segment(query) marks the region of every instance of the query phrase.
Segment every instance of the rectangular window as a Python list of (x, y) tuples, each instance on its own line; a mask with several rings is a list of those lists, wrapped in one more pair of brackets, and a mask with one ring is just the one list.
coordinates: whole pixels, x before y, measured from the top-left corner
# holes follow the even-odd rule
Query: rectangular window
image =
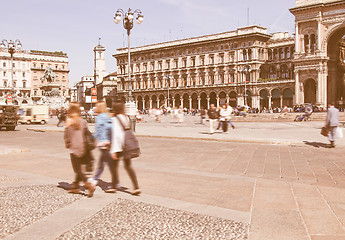
[(6, 63), (4, 61), (3, 63), (3, 67), (6, 67)]
[(24, 73), (23, 71), (22, 76), (25, 77), (25, 72)]
[(23, 88), (26, 88), (26, 83), (27, 82), (23, 81)]

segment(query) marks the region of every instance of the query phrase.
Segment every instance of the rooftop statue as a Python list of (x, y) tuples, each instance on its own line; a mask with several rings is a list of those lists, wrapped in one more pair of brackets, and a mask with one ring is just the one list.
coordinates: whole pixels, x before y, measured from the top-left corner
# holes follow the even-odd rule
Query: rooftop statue
[(50, 67), (47, 67), (47, 68), (44, 73), (42, 77), (41, 76), (41, 80), (44, 80), (42, 81), (46, 80), (48, 84), (50, 83), (54, 83), (55, 79), (55, 77), (53, 71)]

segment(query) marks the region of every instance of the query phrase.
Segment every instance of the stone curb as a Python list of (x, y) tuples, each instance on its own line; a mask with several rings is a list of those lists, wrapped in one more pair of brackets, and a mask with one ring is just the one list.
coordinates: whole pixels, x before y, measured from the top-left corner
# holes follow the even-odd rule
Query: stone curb
[[(187, 137), (168, 136), (150, 135), (136, 135), (137, 137), (156, 138), (171, 139), (190, 140), (210, 141), (226, 142), (241, 143), (248, 143), (259, 144), (286, 145), (290, 145), (293, 143), (284, 141), (260, 140), (250, 140), (230, 139), (223, 139), (207, 138)], [(41, 129), (37, 129), (27, 128), (26, 130), (30, 131), (41, 132), (65, 132), (62, 130), (57, 130)]]
[(0, 155), (5, 155), (15, 153), (29, 152), (32, 150), (27, 148), (21, 149), (15, 149), (7, 148), (9, 149), (2, 150), (0, 151)]

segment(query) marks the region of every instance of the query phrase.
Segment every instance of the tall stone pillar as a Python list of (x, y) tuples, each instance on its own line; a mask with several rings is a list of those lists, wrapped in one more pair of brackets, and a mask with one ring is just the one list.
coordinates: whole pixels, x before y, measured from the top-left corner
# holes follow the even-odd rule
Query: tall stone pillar
[(300, 99), (299, 94), (300, 96), (299, 77), (299, 71), (297, 70), (295, 70), (295, 87), (294, 102), (293, 100), (294, 104), (295, 105), (301, 104), (300, 103)]
[(150, 107), (152, 110), (152, 100), (150, 96), (149, 101)]
[(172, 98), (173, 108), (175, 108), (175, 98), (174, 97)]
[(207, 97), (207, 109), (211, 108), (210, 107), (210, 99), (211, 98)]
[(189, 108), (191, 111), (192, 107), (192, 99), (193, 98), (189, 97)]
[(200, 111), (201, 107), (201, 98), (199, 97), (197, 98), (198, 102), (198, 108)]
[(183, 98), (181, 96), (180, 101), (180, 106), (184, 107), (183, 104)]

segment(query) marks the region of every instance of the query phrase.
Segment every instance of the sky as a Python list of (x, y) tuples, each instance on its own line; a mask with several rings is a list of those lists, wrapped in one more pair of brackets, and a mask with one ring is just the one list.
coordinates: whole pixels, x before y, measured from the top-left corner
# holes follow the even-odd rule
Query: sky
[(296, 0), (192, 0), (60, 0), (56, 1), (38, 0), (13, 0), (1, 2), (0, 27), (1, 39), (11, 40), (20, 39), (24, 50), (62, 51), (68, 54), (70, 72), (69, 76), (70, 86), (78, 82), (83, 75), (93, 75), (93, 49), (98, 43), (98, 39), (101, 38), (101, 44), (105, 46), (106, 70), (109, 73), (116, 71), (116, 62), (112, 55), (116, 53), (116, 49), (128, 46), (126, 32), (121, 22), (116, 25), (113, 20), (116, 11), (120, 8), (126, 11), (130, 8), (141, 10), (144, 16), (144, 22), (139, 25), (135, 23), (131, 33), (131, 47), (139, 46), (162, 42), (236, 30), (239, 27), (248, 26), (248, 7), (249, 9), (249, 25), (259, 25), (268, 29), (268, 33), (281, 32), (294, 33), (294, 17), (288, 10), (295, 6)]

